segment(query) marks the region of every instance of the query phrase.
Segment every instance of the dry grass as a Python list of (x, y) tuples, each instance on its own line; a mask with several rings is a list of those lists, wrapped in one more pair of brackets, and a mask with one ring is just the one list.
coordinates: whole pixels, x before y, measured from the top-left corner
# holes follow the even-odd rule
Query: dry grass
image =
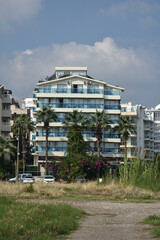
[(39, 199), (45, 198), (68, 199), (76, 198), (83, 199), (99, 199), (122, 200), (126, 199), (139, 200), (160, 200), (160, 192), (155, 193), (150, 190), (146, 190), (138, 188), (131, 186), (121, 184), (113, 182), (106, 184), (97, 184), (97, 182), (78, 183), (62, 184), (63, 183), (44, 184), (40, 182), (33, 184), (33, 192), (26, 191), (29, 185), (25, 185), (21, 183), (14, 184), (6, 182), (0, 182), (0, 195), (3, 196), (18, 198), (26, 198)]

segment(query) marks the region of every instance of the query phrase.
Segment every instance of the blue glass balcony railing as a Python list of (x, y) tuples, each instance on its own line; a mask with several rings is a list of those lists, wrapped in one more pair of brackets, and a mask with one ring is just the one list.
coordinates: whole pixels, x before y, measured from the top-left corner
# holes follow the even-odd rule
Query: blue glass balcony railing
[(104, 93), (104, 95), (120, 95), (121, 91), (119, 90), (105, 90)]
[(96, 133), (82, 133), (82, 136), (86, 138), (89, 138), (96, 137)]
[(32, 135), (32, 140), (35, 140), (35, 135)]
[(96, 94), (113, 95), (120, 95), (121, 90), (111, 90), (95, 89), (88, 89), (90, 88), (86, 89), (66, 88), (38, 88), (37, 92), (40, 93), (72, 93), (87, 94), (87, 93), (90, 94)]
[[(116, 153), (121, 153), (121, 150), (118, 148), (106, 148), (102, 149), (101, 147), (101, 152), (104, 153), (113, 153), (118, 154)], [(67, 147), (50, 147), (49, 145), (48, 150), (48, 151), (61, 152), (65, 152), (67, 151)], [(45, 152), (46, 148), (45, 146), (36, 146), (35, 151), (40, 151)], [(96, 152), (97, 152), (97, 148), (95, 147), (96, 148), (91, 148)]]
[[(62, 152), (66, 152), (67, 151), (67, 147), (50, 147), (49, 145), (48, 150), (49, 151)], [(46, 151), (46, 147), (42, 146), (36, 146), (36, 151), (43, 151), (41, 152)]]
[[(68, 133), (69, 132), (48, 132), (48, 137), (66, 137)], [(36, 136), (41, 137), (45, 137), (46, 135), (46, 133), (44, 132), (36, 132)]]
[(105, 104), (104, 109), (113, 110), (120, 110), (121, 108), (121, 106), (119, 105), (106, 105)]
[(120, 134), (104, 134), (104, 138), (120, 138)]
[[(48, 135), (50, 137), (67, 137), (68, 132), (49, 132)], [(118, 134), (103, 134), (103, 137), (106, 138), (120, 138), (120, 135)], [(86, 132), (88, 133), (82, 133), (83, 137), (88, 138), (96, 137), (96, 133)], [(39, 137), (45, 137), (46, 135), (46, 133), (44, 132), (39, 132), (41, 131), (37, 132), (36, 131), (36, 136)]]
[(53, 108), (88, 108), (103, 109), (104, 107), (104, 105), (102, 104), (80, 104), (80, 103), (78, 104), (74, 103), (76, 104), (72, 103), (37, 103), (37, 107), (41, 107), (40, 108), (43, 106), (49, 106)]
[[(100, 149), (101, 153), (117, 153), (115, 154), (120, 153), (121, 153), (121, 149), (119, 148), (102, 148)], [(97, 147), (93, 147), (95, 148), (91, 148), (96, 152), (97, 152)]]
[(110, 119), (112, 125), (113, 124), (118, 124), (118, 120)]
[(55, 122), (61, 122), (61, 123), (66, 119), (64, 118), (57, 118)]
[(115, 154), (120, 153), (121, 153), (121, 149), (119, 148), (104, 148), (103, 151), (105, 153), (117, 153)]

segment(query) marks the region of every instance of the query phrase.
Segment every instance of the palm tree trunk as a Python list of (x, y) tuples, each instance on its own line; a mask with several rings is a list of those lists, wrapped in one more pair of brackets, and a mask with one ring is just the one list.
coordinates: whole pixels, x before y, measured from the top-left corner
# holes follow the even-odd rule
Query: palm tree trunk
[(126, 182), (127, 178), (127, 141), (124, 137), (124, 179)]
[[(97, 157), (98, 159), (96, 160), (100, 160), (100, 143), (101, 143), (99, 139), (97, 139)], [(98, 172), (97, 176), (99, 179), (99, 166), (98, 168)]]
[(46, 149), (45, 162), (45, 173), (47, 176), (48, 172), (48, 127), (46, 127)]
[(22, 151), (23, 161), (23, 174), (25, 171), (25, 140), (23, 135), (22, 138), (22, 145), (23, 151), (22, 149), (23, 153)]

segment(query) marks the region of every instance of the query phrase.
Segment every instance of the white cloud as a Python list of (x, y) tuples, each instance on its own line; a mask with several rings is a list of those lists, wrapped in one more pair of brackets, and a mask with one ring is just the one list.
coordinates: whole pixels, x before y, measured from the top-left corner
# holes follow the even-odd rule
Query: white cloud
[(34, 16), (38, 11), (41, 5), (42, 0), (0, 0), (0, 29), (1, 29), (5, 30), (10, 28), (10, 25), (14, 22), (20, 22), (24, 20)]
[[(45, 47), (41, 47), (33, 50), (28, 49), (22, 52), (16, 52), (11, 60), (1, 60), (0, 65), (0, 75), (4, 82), (0, 82), (13, 91), (13, 95), (19, 95), (20, 98), (24, 98), (27, 96), (31, 96), (37, 82), (42, 78), (53, 73), (56, 66), (88, 66), (88, 74), (95, 78), (103, 80), (111, 84), (120, 86), (126, 89), (124, 101), (133, 101), (137, 103), (142, 103), (145, 105), (149, 104), (150, 100), (147, 95), (148, 94), (152, 95), (150, 91), (152, 86), (155, 86), (155, 90), (159, 89), (159, 69), (155, 62), (156, 62), (151, 54), (147, 51), (122, 48), (118, 47), (114, 40), (111, 38), (106, 38), (101, 42), (97, 42), (93, 45), (84, 45), (73, 42), (61, 45), (59, 44), (54, 44), (51, 48)], [(153, 91), (152, 102), (153, 102), (155, 93)]]

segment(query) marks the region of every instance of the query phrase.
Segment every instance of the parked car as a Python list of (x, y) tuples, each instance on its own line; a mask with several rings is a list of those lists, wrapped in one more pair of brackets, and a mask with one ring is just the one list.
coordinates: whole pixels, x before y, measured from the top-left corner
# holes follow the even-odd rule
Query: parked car
[(25, 178), (24, 176), (23, 183), (34, 183), (35, 182), (35, 178), (32, 176), (26, 176)]
[(76, 177), (75, 178), (76, 183), (77, 182), (81, 182), (82, 183), (86, 182), (86, 179), (83, 177), (78, 176)]
[(44, 183), (51, 183), (55, 182), (55, 178), (53, 176), (49, 175), (45, 176), (44, 175), (43, 182)]
[[(23, 182), (24, 178), (27, 176), (32, 176), (32, 174), (30, 173), (22, 173), (24, 174), (19, 174), (18, 177), (19, 181), (22, 182)], [(16, 177), (9, 179), (9, 181), (15, 183), (16, 181)]]
[(68, 183), (68, 181), (64, 180), (61, 178), (59, 178), (58, 181), (60, 183)]

